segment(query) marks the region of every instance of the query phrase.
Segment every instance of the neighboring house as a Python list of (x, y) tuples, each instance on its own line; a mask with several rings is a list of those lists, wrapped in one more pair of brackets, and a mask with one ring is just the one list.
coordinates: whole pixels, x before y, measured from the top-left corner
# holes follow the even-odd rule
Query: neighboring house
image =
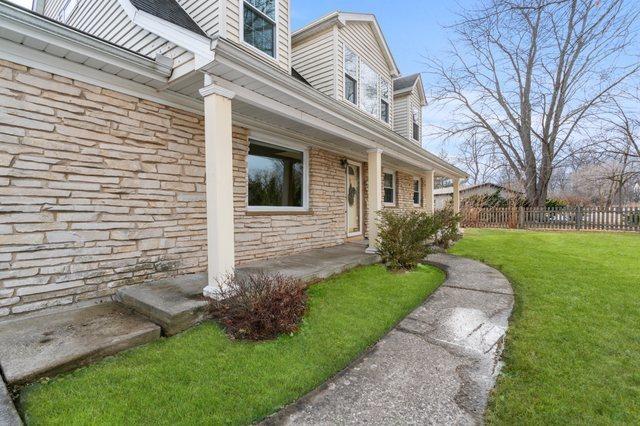
[(457, 182), (466, 174), (421, 147), (421, 107), (426, 103), (420, 76), (402, 77), (373, 14), (333, 13), (291, 34), (289, 0), (36, 0), (33, 12), (0, 1), (0, 299), (0, 317), (73, 304), (96, 303), (110, 298), (118, 287), (171, 276), (208, 271), (211, 285), (239, 264), (369, 237), (369, 250), (375, 250), (376, 212), (383, 208), (433, 210), (433, 176), (445, 176)]
[[(522, 195), (522, 193), (491, 183), (485, 183), (476, 185), (462, 186), (459, 191), (462, 204), (465, 199), (474, 196), (492, 195), (498, 192), (500, 196), (507, 198)], [(448, 203), (452, 202), (454, 190), (453, 187), (434, 189), (435, 209), (440, 210), (446, 207)]]

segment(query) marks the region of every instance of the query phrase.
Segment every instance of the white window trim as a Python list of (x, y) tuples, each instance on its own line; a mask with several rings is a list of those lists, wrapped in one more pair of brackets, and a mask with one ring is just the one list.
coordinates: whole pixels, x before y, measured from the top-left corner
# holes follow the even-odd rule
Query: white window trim
[(278, 47), (279, 29), (278, 21), (279, 15), (279, 0), (275, 0), (275, 17), (273, 20), (269, 17), (259, 11), (257, 12), (274, 23), (274, 57), (249, 43), (244, 40), (244, 7), (246, 0), (239, 0), (239, 22), (240, 42), (251, 50), (272, 61), (277, 63), (279, 59), (279, 51)]
[[(346, 43), (343, 43), (343, 61), (342, 65), (343, 75), (343, 86), (342, 90), (343, 98), (347, 103), (358, 108), (359, 110), (360, 106), (360, 56), (352, 49), (347, 46)], [(346, 68), (346, 61), (347, 57), (346, 52), (347, 49), (353, 52), (358, 58), (357, 62), (356, 69), (357, 76), (351, 76), (349, 73), (349, 76), (355, 79), (356, 83), (356, 103), (351, 102), (347, 97), (346, 88), (346, 75), (348, 74)]]
[(249, 212), (263, 212), (284, 213), (289, 212), (294, 213), (309, 212), (309, 147), (305, 145), (287, 138), (264, 132), (249, 131), (249, 142), (254, 141), (258, 143), (262, 142), (271, 145), (278, 146), (302, 152), (303, 156), (303, 207), (279, 206), (249, 206), (249, 193), (248, 162), (246, 172), (247, 176), (246, 181), (246, 210)]
[[(397, 174), (395, 170), (383, 169), (383, 173), (382, 186), (383, 192), (382, 196), (383, 200), (383, 206), (391, 207), (395, 207), (397, 203)], [(384, 201), (384, 191), (386, 188), (384, 182), (384, 174), (391, 174), (393, 178), (392, 188), (393, 190), (393, 202), (389, 203)]]
[[(363, 235), (364, 222), (363, 201), (363, 189), (364, 185), (363, 176), (363, 164), (355, 161), (347, 160), (349, 165), (357, 166), (359, 169), (360, 189), (359, 194), (360, 215), (359, 216), (359, 231), (354, 233), (349, 233), (347, 228), (347, 237), (350, 238), (359, 236)], [(348, 227), (348, 206), (345, 215), (345, 220)], [(346, 185), (348, 185), (348, 178), (348, 173), (346, 173)], [(348, 190), (348, 186), (346, 187)]]
[[(343, 42), (342, 47), (343, 52), (342, 71), (343, 77), (342, 98), (345, 102), (386, 125), (392, 127), (392, 106), (393, 102), (392, 97), (393, 86), (391, 82), (381, 75), (378, 72), (368, 61), (364, 60), (360, 54)], [(363, 92), (361, 82), (361, 63), (365, 63), (370, 69), (374, 71), (377, 76), (377, 103), (378, 111), (377, 115), (371, 113), (363, 108), (362, 95)], [(351, 50), (357, 57), (357, 70), (358, 76), (356, 76), (356, 104), (347, 99), (345, 87), (346, 87), (346, 58), (346, 49)], [(384, 100), (388, 105), (389, 117), (389, 121), (383, 120), (382, 115), (381, 101)], [(381, 81), (385, 81), (389, 86), (388, 98), (384, 98), (382, 95)]]
[[(422, 123), (420, 122), (422, 117), (421, 116), (421, 112), (419, 108), (415, 108), (412, 104), (412, 110), (411, 115), (412, 119), (411, 122), (411, 140), (418, 142), (421, 142), (422, 138)], [(417, 124), (418, 128), (418, 139), (414, 139), (413, 128), (414, 124)], [(417, 116), (417, 120), (415, 119), (416, 117), (414, 116)]]
[(423, 183), (421, 178), (419, 177), (414, 176), (413, 178), (412, 185), (412, 202), (415, 193), (414, 188), (415, 183), (417, 180), (418, 184), (419, 203), (417, 205), (414, 201), (412, 206), (417, 207), (422, 207), (423, 201), (423, 190), (422, 185)]

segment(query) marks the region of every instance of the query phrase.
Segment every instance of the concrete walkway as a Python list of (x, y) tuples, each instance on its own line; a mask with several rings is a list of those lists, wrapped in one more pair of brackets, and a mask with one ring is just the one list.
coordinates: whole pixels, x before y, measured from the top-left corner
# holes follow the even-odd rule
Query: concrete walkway
[(0, 376), (0, 425), (5, 426), (21, 426), (22, 422), (15, 408), (4, 382)]
[(438, 254), (428, 257), (431, 263), (447, 271), (448, 277), (443, 286), (360, 359), (328, 383), (266, 421), (267, 424), (380, 424), (479, 424), (499, 370), (503, 339), (514, 302), (512, 287), (501, 273), (479, 262), (444, 254)]

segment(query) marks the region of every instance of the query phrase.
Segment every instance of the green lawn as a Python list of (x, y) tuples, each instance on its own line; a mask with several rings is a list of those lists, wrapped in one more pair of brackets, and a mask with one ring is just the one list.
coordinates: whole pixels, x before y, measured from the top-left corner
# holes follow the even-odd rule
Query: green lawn
[(510, 324), (505, 355), (506, 366), (500, 379), (487, 414), (488, 422), (499, 424), (640, 424), (640, 235), (591, 233), (553, 233), (487, 230), (467, 230), (466, 236), (451, 252), (475, 258), (500, 269), (512, 281), (516, 294), (516, 308)]
[(61, 425), (134, 424), (162, 425), (185, 424), (247, 424), (261, 419), (308, 392), (342, 369), (417, 306), (442, 283), (445, 274), (435, 268), (421, 267), (416, 271), (402, 275), (388, 273), (381, 265), (357, 269), (310, 288), (310, 308), (299, 333), (265, 343), (231, 342), (219, 328), (211, 323), (202, 325), (182, 334), (116, 356), (97, 364), (28, 388), (21, 394), (21, 407), (29, 424), (57, 424)]

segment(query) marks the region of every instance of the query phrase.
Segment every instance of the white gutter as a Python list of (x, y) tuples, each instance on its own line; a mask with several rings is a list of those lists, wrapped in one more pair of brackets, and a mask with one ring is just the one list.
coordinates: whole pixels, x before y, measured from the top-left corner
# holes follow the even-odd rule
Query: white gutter
[[(370, 144), (377, 140), (380, 148), (391, 148), (405, 159), (412, 159), (414, 163), (422, 161), (434, 164), (440, 172), (450, 177), (457, 177), (466, 178), (468, 174), (396, 133), (386, 126), (352, 108), (343, 105), (334, 99), (295, 79), (288, 74), (241, 50), (236, 48), (232, 43), (222, 39), (218, 39), (216, 48), (217, 62), (225, 64), (240, 71), (250, 77), (274, 87), (282, 93), (306, 101), (314, 108), (339, 119), (358, 129), (358, 144), (365, 140)], [(279, 107), (276, 101), (270, 100), (260, 95), (252, 95), (249, 90), (238, 86), (233, 83), (220, 81), (221, 85), (226, 84), (230, 90), (236, 90), (248, 98), (252, 96), (257, 99), (275, 112)], [(296, 110), (295, 114), (291, 115), (293, 119), (323, 122), (318, 118), (311, 118), (300, 110)], [(324, 121), (325, 125), (333, 128), (332, 132), (339, 131), (338, 126)], [(208, 71), (206, 66), (202, 71)]]
[(154, 80), (166, 81), (171, 72), (170, 68), (163, 67), (152, 59), (107, 42), (59, 23), (0, 1), (0, 28), (27, 35), (37, 39), (104, 62), (108, 63)]

